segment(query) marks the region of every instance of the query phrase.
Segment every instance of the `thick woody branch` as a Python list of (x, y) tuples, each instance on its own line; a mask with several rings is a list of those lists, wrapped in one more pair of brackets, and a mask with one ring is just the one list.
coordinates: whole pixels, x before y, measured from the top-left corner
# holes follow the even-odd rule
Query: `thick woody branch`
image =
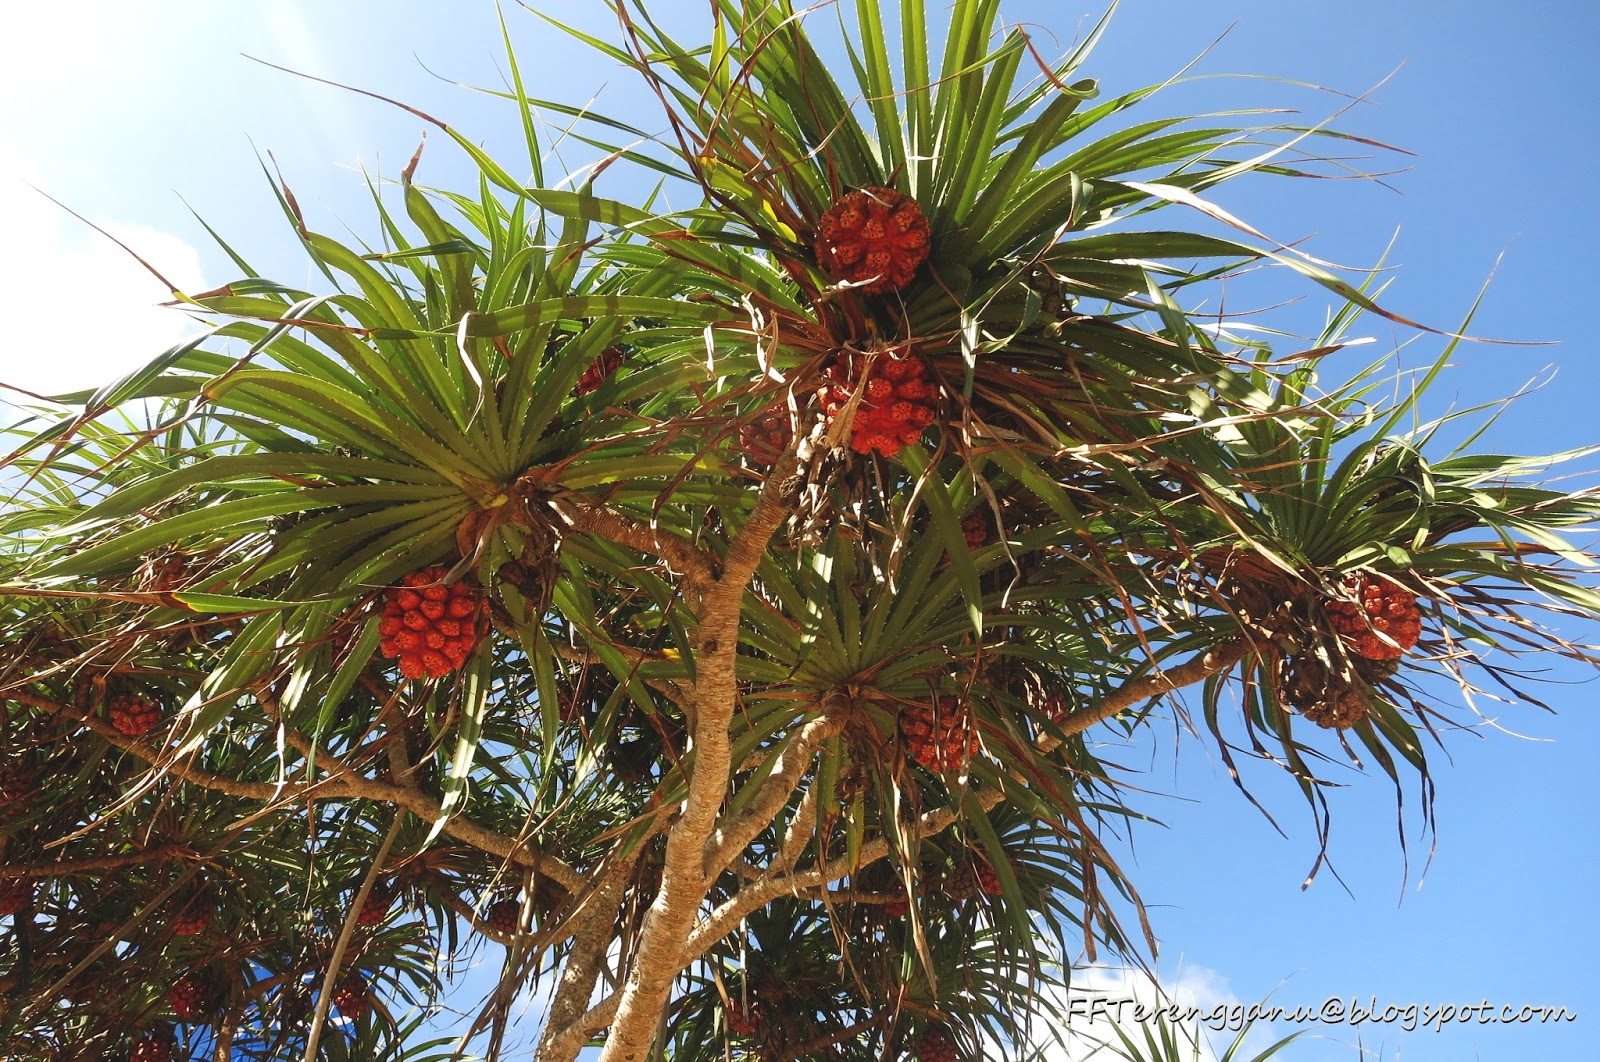
[(809, 766), (819, 745), (843, 729), (843, 718), (828, 713), (804, 725), (779, 753), (772, 771), (743, 808), (717, 829), (708, 842), (705, 860), (706, 877), (713, 877), (727, 867), (751, 841), (763, 831), (792, 796)]
[(669, 832), (661, 889), (645, 919), (600, 1062), (639, 1062), (646, 1057), (671, 990), (674, 975), (681, 967), (682, 945), (714, 877), (706, 873), (706, 849), (726, 794), (732, 768), (729, 730), (736, 700), (738, 639), (743, 599), (750, 581), (771, 540), (791, 512), (782, 485), (796, 471), (796, 456), (792, 446), (770, 471), (750, 515), (731, 542), (716, 577), (694, 609), (697, 616), (693, 727), (694, 768), (680, 818)]
[(626, 873), (613, 873), (595, 893), (589, 906), (574, 918), (573, 942), (547, 1015), (541, 1043), (535, 1055), (536, 1062), (572, 1062), (595, 1030), (585, 1023), (585, 1010), (592, 996), (608, 951), (627, 878)]
[(550, 503), (570, 529), (591, 534), (664, 561), (670, 568), (684, 576), (694, 590), (701, 592), (717, 581), (718, 567), (714, 558), (678, 534), (616, 512), (596, 503), (581, 501), (574, 495), (555, 497)]
[[(1223, 642), (1205, 653), (1193, 657), (1181, 664), (1167, 670), (1157, 669), (1154, 674), (1127, 682), (1090, 709), (1069, 714), (1059, 723), (1059, 729), (1067, 735), (1078, 734), (1136, 704), (1195, 683), (1227, 670), (1239, 662), (1250, 651), (1250, 643), (1244, 637), (1236, 637)], [(1060, 741), (1053, 738), (1041, 738), (1036, 744), (1041, 752), (1048, 752), (1059, 745)]]
[[(614, 1020), (619, 1004), (619, 996), (613, 992), (587, 1011), (569, 1026), (552, 1044), (553, 1053), (550, 1057), (550, 1062), (570, 1062), (592, 1037), (609, 1026)], [(535, 1062), (547, 1062), (544, 1056), (539, 1056)]]
[(10, 689), (4, 694), (9, 698), (32, 707), (73, 719), (107, 742), (175, 777), (206, 789), (245, 799), (269, 801), (291, 795), (302, 798), (311, 787), (305, 783), (271, 783), (243, 781), (219, 775), (170, 759), (163, 750), (146, 742), (124, 736), (111, 725), (93, 714), (72, 706), (19, 689)]
[(54, 879), (143, 864), (199, 857), (191, 849), (180, 845), (163, 845), (141, 851), (107, 856), (64, 859), (48, 863), (24, 865), (18, 864), (0, 864), (0, 878)]
[(777, 856), (768, 869), (768, 873), (787, 874), (799, 860), (814, 833), (819, 790), (814, 782), (801, 799), (782, 841)]
[[(782, 896), (818, 894), (830, 884), (890, 855), (889, 839), (881, 836), (863, 844), (854, 858), (846, 856), (798, 873), (789, 873), (781, 859), (762, 877), (728, 899), (688, 933), (679, 951), (680, 961), (662, 978), (666, 981), (736, 929), (742, 918)], [(1247, 640), (1236, 637), (1171, 669), (1131, 681), (1114, 691), (1093, 708), (1067, 717), (1060, 728), (1070, 734), (1080, 733), (1135, 704), (1194, 683), (1232, 667), (1250, 650)], [(955, 807), (945, 807), (922, 813), (911, 833), (920, 839), (938, 835), (957, 821), (961, 814)], [(986, 811), (1005, 799), (1001, 789), (987, 789), (973, 794)], [(590, 1014), (605, 1015), (618, 999), (615, 993), (597, 1004)], [(1042, 753), (1057, 747), (1061, 740), (1047, 736), (1036, 744)]]
[[(862, 844), (855, 858), (841, 857), (819, 867), (791, 874), (770, 874), (747, 886), (725, 902), (695, 928), (684, 944), (683, 953), (685, 966), (735, 929), (740, 921), (750, 913), (785, 895), (826, 886), (888, 856), (891, 850), (888, 838), (880, 837)], [(960, 815), (955, 809), (947, 807), (927, 812), (920, 816), (912, 833), (920, 839), (935, 836), (953, 824)], [(989, 790), (977, 795), (980, 800), (992, 796), (997, 804), (1001, 791)]]

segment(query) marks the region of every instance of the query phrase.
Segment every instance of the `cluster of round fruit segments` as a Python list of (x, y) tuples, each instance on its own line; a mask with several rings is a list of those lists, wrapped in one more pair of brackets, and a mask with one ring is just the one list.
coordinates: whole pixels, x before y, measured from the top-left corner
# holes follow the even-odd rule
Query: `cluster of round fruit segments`
[(334, 989), (331, 1005), (343, 1016), (353, 1021), (360, 1020), (370, 1008), (370, 990), (366, 981), (358, 974), (351, 974)]
[(1383, 578), (1361, 576), (1346, 582), (1345, 588), (1354, 600), (1329, 600), (1324, 606), (1331, 625), (1355, 655), (1371, 661), (1397, 660), (1418, 643), (1421, 632), (1421, 613), (1415, 595)]
[(927, 1030), (918, 1042), (916, 1053), (917, 1062), (957, 1062), (958, 1055), (955, 1041), (945, 1027), (935, 1026)]
[(370, 892), (357, 913), (356, 922), (358, 926), (370, 928), (381, 925), (387, 918), (395, 897), (394, 893), (384, 888), (374, 887)]
[(962, 900), (974, 898), (979, 894), (998, 896), (1004, 892), (998, 875), (991, 863), (981, 855), (974, 852), (957, 862), (945, 883), (945, 892), (951, 899)]
[(912, 759), (929, 770), (942, 773), (957, 770), (964, 766), (979, 749), (979, 738), (969, 709), (954, 699), (941, 698), (933, 702), (911, 701), (901, 711), (899, 725), (908, 753)]
[(130, 1050), (128, 1058), (130, 1062), (171, 1062), (172, 1055), (170, 1043), (153, 1037), (146, 1037), (135, 1043)]
[(463, 666), (478, 642), (477, 619), (483, 602), (482, 591), (462, 580), (445, 587), (442, 583), (447, 569), (434, 565), (405, 575), (402, 587), (388, 589), (380, 626), (380, 648), (387, 657), (398, 657), (401, 674), (409, 678), (439, 678)]
[(185, 906), (174, 914), (169, 922), (174, 936), (189, 937), (198, 936), (208, 928), (211, 922), (213, 911), (210, 901), (203, 896), (196, 896)]
[(974, 511), (961, 520), (960, 526), (969, 551), (975, 552), (982, 548), (987, 542), (989, 533), (989, 518), (987, 512), (981, 508)]
[(147, 735), (159, 725), (161, 720), (161, 708), (153, 701), (135, 694), (126, 694), (115, 697), (109, 704), (109, 716), (112, 726), (122, 735), (135, 738)]
[(513, 897), (506, 897), (495, 901), (488, 906), (484, 914), (484, 921), (490, 929), (505, 935), (512, 935), (517, 933), (521, 915), (521, 902)]
[(761, 1001), (752, 1000), (747, 1011), (740, 997), (735, 996), (730, 999), (725, 1012), (725, 1017), (728, 1031), (736, 1036), (749, 1037), (756, 1034), (763, 1016)]
[(844, 413), (859, 386), (862, 395), (851, 422), (850, 447), (859, 454), (879, 453), (892, 458), (905, 445), (915, 444), (936, 418), (938, 386), (931, 380), (927, 363), (904, 346), (871, 354), (842, 349), (824, 373), (825, 381), (817, 393), (830, 423)]
[(818, 263), (830, 277), (856, 285), (864, 294), (880, 294), (905, 288), (929, 254), (930, 226), (918, 203), (895, 189), (873, 185), (844, 195), (823, 214), (817, 223), (814, 247)]
[(176, 979), (169, 988), (167, 995), (168, 1003), (174, 1016), (185, 1021), (195, 1018), (206, 1008), (210, 995), (209, 986), (196, 974), (183, 974)]
[(742, 425), (739, 430), (739, 441), (740, 451), (752, 467), (764, 467), (774, 465), (792, 441), (793, 432), (789, 412), (784, 403), (780, 402), (769, 407), (753, 420)]

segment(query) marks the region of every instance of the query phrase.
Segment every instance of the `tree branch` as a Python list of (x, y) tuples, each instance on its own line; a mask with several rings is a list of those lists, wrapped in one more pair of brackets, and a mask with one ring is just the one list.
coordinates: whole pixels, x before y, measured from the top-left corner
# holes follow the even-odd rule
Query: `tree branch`
[(807, 843), (814, 835), (819, 790), (815, 781), (803, 796), (790, 823), (775, 859), (768, 869), (768, 873), (787, 874), (799, 860)]
[[(733, 930), (742, 918), (782, 895), (825, 886), (891, 854), (888, 838), (880, 837), (862, 844), (855, 861), (843, 856), (823, 866), (798, 873), (773, 873), (776, 867), (726, 901), (698, 925), (688, 937), (683, 947), (684, 967)], [(1070, 734), (1080, 733), (1139, 702), (1187, 686), (1232, 667), (1249, 651), (1249, 643), (1244, 638), (1233, 638), (1173, 668), (1125, 683), (1093, 708), (1067, 717), (1060, 728)], [(922, 813), (913, 832), (919, 839), (934, 836), (951, 826), (960, 816), (957, 808), (948, 806)], [(1003, 791), (995, 788), (973, 794), (987, 811), (1005, 799)], [(1040, 752), (1048, 752), (1062, 742), (1048, 735), (1036, 742)]]
[(590, 907), (577, 916), (572, 945), (556, 992), (547, 1012), (542, 1038), (534, 1062), (572, 1062), (592, 1034), (583, 1021), (585, 1008), (591, 997), (610, 943), (625, 882), (625, 874), (616, 873), (594, 894)]
[(11, 864), (0, 864), (0, 879), (13, 878), (45, 879), (65, 877), (145, 863), (199, 857), (192, 850), (180, 845), (162, 845), (145, 850), (117, 855), (60, 860), (49, 863), (27, 865)]
[[(1108, 695), (1096, 706), (1088, 710), (1069, 714), (1059, 723), (1059, 729), (1068, 736), (1080, 733), (1092, 726), (1116, 715), (1135, 704), (1187, 686), (1229, 669), (1241, 660), (1250, 650), (1250, 642), (1244, 637), (1235, 636), (1169, 670), (1157, 669), (1154, 674), (1129, 681)], [(1051, 751), (1062, 742), (1046, 735), (1035, 744), (1041, 752)]]
[(573, 531), (585, 532), (665, 561), (669, 567), (683, 575), (697, 595), (718, 581), (718, 566), (713, 557), (682, 536), (617, 512), (575, 494), (554, 496), (549, 503)]
[(743, 597), (772, 537), (791, 513), (782, 485), (797, 468), (793, 443), (770, 471), (748, 519), (731, 541), (717, 577), (707, 588), (697, 608), (693, 730), (694, 766), (680, 820), (670, 829), (661, 888), (645, 919), (600, 1062), (641, 1062), (655, 1036), (659, 1018), (669, 998), (675, 973), (681, 968), (683, 942), (714, 877), (706, 873), (705, 854), (732, 773), (730, 728), (737, 692), (737, 649)]
[[(840, 731), (844, 722), (841, 716), (830, 712), (812, 720), (804, 725), (781, 751), (772, 771), (761, 784), (761, 788), (730, 821), (725, 821), (707, 842), (703, 872), (712, 878), (726, 868), (752, 840), (764, 830), (791, 797), (812, 760), (819, 745)], [(736, 802), (743, 793), (742, 789), (734, 797)]]
[[(127, 737), (93, 713), (19, 689), (9, 689), (6, 696), (33, 707), (74, 719), (110, 744), (183, 781), (231, 796), (267, 803), (359, 798), (394, 804), (433, 824), (446, 815), (440, 805), (416, 789), (363, 779), (345, 766), (348, 776), (336, 780), (271, 783), (243, 781), (222, 776), (169, 759), (161, 748)], [(445, 824), (444, 832), (482, 851), (536, 870), (575, 892), (588, 887), (588, 879), (560, 858), (530, 847), (525, 843), (455, 815)], [(318, 755), (337, 761), (331, 753), (325, 751)]]

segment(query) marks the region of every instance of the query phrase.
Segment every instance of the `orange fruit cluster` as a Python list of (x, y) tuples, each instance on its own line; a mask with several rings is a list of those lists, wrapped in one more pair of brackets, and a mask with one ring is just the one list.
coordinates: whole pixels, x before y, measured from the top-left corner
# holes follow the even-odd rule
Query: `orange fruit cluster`
[(898, 723), (910, 757), (927, 769), (941, 773), (956, 770), (966, 764), (979, 748), (979, 738), (969, 709), (953, 698), (941, 698), (933, 702), (910, 702), (903, 709)]
[(384, 889), (374, 888), (369, 893), (358, 912), (356, 919), (357, 925), (364, 927), (374, 927), (382, 924), (386, 919), (394, 898), (393, 893)]
[(171, 1062), (171, 1049), (170, 1045), (160, 1040), (152, 1038), (145, 1038), (133, 1045), (129, 1054), (129, 1062)]
[(175, 936), (187, 937), (198, 936), (209, 926), (212, 916), (212, 908), (208, 901), (197, 897), (185, 908), (174, 915), (171, 925)]
[(405, 575), (402, 587), (388, 589), (380, 627), (380, 649), (387, 657), (398, 657), (401, 673), (408, 678), (441, 677), (463, 666), (478, 642), (477, 619), (483, 604), (482, 591), (462, 580), (448, 586), (440, 584), (447, 570), (438, 564)]
[(183, 1020), (194, 1018), (205, 1006), (207, 994), (206, 986), (193, 974), (183, 974), (170, 987), (167, 996), (169, 1005), (174, 1015)]
[(128, 1062), (173, 1062), (173, 1049), (171, 1045), (161, 1040), (155, 1040), (154, 1036), (147, 1036), (128, 1051)]
[(837, 280), (859, 284), (862, 293), (877, 294), (904, 289), (929, 254), (930, 226), (918, 203), (894, 188), (874, 186), (845, 194), (819, 218), (813, 247), (820, 267)]
[(1324, 606), (1331, 625), (1355, 655), (1370, 660), (1397, 660), (1417, 644), (1421, 633), (1421, 612), (1415, 595), (1384, 579), (1363, 576), (1345, 585), (1355, 600), (1328, 600)]
[(752, 1000), (747, 1011), (738, 995), (730, 999), (726, 1012), (726, 1021), (729, 1032), (738, 1036), (748, 1037), (755, 1034), (762, 1016), (762, 1007), (760, 1001)]
[(856, 351), (841, 351), (824, 373), (825, 381), (817, 392), (830, 422), (845, 411), (865, 372), (866, 380), (851, 425), (851, 449), (864, 455), (876, 451), (885, 456), (896, 456), (903, 445), (914, 444), (937, 417), (938, 385), (930, 379), (928, 363), (903, 347), (877, 353), (875, 359)]
[(127, 737), (141, 737), (148, 734), (158, 726), (161, 720), (160, 707), (152, 701), (134, 694), (115, 697), (111, 702), (109, 712), (110, 722), (117, 731)]
[(359, 1020), (368, 1010), (370, 1005), (368, 985), (360, 975), (352, 974), (336, 987), (333, 994), (332, 1005), (343, 1016), (352, 1020)]

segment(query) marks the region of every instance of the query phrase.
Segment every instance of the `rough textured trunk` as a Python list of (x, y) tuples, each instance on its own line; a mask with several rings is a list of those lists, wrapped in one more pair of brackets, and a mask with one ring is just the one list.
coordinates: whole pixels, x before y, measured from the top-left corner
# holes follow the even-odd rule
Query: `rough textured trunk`
[[(644, 921), (639, 942), (601, 1060), (605, 1062), (641, 1062), (650, 1050), (661, 1011), (667, 1003), (682, 948), (710, 883), (703, 870), (705, 843), (712, 831), (732, 764), (726, 732), (731, 721), (734, 684), (732, 650), (737, 641), (737, 597), (730, 610), (732, 622), (721, 616), (701, 627), (701, 655), (697, 655), (695, 769), (682, 817), (669, 833), (661, 888)], [(714, 592), (708, 604), (729, 596)]]
[(789, 514), (779, 485), (795, 471), (796, 457), (791, 451), (771, 470), (750, 518), (730, 544), (719, 574), (702, 599), (695, 638), (694, 731), (694, 769), (680, 818), (669, 832), (661, 889), (645, 920), (600, 1062), (642, 1062), (650, 1049), (674, 979), (682, 964), (683, 949), (713, 877), (705, 871), (706, 849), (726, 794), (732, 768), (729, 729), (735, 705), (737, 648), (743, 596), (770, 539)]
[(611, 941), (622, 894), (626, 885), (628, 867), (617, 868), (591, 899), (588, 907), (577, 916), (572, 948), (546, 1017), (546, 1023), (535, 1058), (537, 1062), (573, 1062), (587, 1037), (587, 1032), (574, 1026), (586, 1011)]

